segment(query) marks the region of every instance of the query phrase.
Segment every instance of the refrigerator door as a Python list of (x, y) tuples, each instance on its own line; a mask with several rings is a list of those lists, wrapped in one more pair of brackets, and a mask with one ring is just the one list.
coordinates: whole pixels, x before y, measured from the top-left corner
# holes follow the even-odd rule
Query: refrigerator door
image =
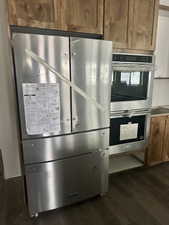
[(26, 50), (30, 50), (43, 59), (58, 72), (63, 75), (68, 79), (70, 79), (69, 62), (69, 38), (65, 37), (52, 36), (32, 34), (27, 34), (15, 33), (13, 37), (14, 55), (16, 74), (17, 89), (21, 124), (22, 138), (25, 139), (29, 139), (35, 137), (43, 137), (63, 134), (71, 132), (70, 99), (70, 87), (63, 82), (42, 65), (31, 58), (26, 52)]
[(99, 104), (103, 106), (104, 111), (102, 111), (89, 101), (88, 101), (72, 89), (72, 126), (73, 132), (77, 132), (82, 131), (107, 127), (109, 127), (109, 116), (110, 94), (111, 77), (112, 69), (112, 42), (108, 41), (90, 39), (76, 38), (71, 38), (71, 78), (72, 82), (88, 95), (90, 97), (96, 100)]

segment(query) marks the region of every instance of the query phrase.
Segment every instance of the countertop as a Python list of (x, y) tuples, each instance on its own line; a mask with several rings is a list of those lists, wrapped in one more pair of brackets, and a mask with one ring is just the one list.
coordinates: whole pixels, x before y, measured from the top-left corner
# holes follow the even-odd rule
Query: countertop
[(151, 115), (152, 117), (159, 116), (169, 116), (169, 106), (161, 106), (157, 107), (153, 107), (151, 111)]

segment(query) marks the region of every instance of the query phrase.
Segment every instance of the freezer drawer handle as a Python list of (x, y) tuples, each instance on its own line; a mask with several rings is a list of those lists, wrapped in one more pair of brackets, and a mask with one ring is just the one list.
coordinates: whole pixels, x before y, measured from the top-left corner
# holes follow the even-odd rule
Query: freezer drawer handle
[(40, 57), (30, 50), (26, 49), (25, 51), (27, 55), (28, 55), (38, 63), (39, 63), (49, 70), (50, 71), (60, 79), (66, 83), (68, 85), (75, 91), (79, 94), (85, 99), (92, 104), (96, 106), (95, 107), (102, 111), (107, 111), (107, 107), (105, 107), (98, 103), (96, 100), (89, 96), (80, 88), (73, 83), (71, 82), (64, 76), (59, 73), (51, 66), (44, 60)]

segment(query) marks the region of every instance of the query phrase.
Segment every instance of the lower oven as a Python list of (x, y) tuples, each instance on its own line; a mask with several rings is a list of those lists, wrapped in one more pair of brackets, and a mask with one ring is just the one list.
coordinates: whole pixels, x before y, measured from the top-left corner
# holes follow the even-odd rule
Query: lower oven
[(149, 130), (150, 126), (150, 111), (148, 110), (145, 110), (141, 111), (122, 111), (118, 113), (111, 113), (110, 122), (110, 130), (109, 149), (109, 153), (110, 155), (117, 154), (125, 152), (140, 151), (144, 150), (148, 141)]

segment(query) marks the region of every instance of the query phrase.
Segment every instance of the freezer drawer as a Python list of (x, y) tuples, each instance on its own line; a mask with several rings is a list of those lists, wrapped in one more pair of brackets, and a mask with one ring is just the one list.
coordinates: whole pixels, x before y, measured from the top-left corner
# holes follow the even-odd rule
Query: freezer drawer
[(99, 149), (106, 149), (109, 145), (109, 129), (102, 129), (104, 130), (93, 131), (85, 133), (81, 133), (77, 134), (69, 135), (54, 137), (37, 139), (27, 140), (23, 141), (23, 150), (24, 164), (36, 163), (43, 162), (65, 158), (72, 156), (78, 155), (95, 151)]
[(25, 167), (26, 175), (26, 181), (28, 198), (28, 202), (30, 214), (34, 214), (40, 212), (53, 209), (77, 202), (83, 200), (101, 193), (102, 189), (102, 183), (106, 184), (102, 180), (102, 175), (105, 175), (103, 167), (104, 167), (104, 160), (105, 154), (98, 151), (92, 154), (91, 153), (80, 156), (67, 159), (63, 160), (59, 160), (52, 162), (31, 165)]

